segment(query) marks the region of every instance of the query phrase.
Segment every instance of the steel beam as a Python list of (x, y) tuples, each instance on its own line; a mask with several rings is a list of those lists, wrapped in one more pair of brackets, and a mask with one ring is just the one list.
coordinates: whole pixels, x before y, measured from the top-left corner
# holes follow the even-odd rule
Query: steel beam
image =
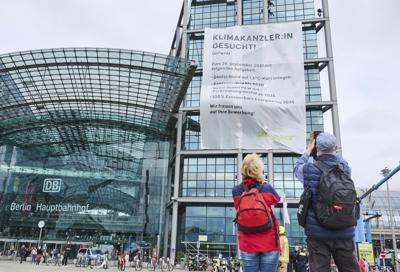
[(332, 109), (332, 113), (333, 133), (335, 134), (337, 142), (338, 150), (342, 150), (341, 140), (339, 120), (338, 107), (336, 87), (334, 67), (333, 58), (333, 54), (331, 32), (329, 15), (328, 0), (322, 0), (322, 5), (323, 15), (326, 19), (325, 24), (325, 30), (324, 32), (325, 36), (326, 52), (326, 56), (328, 60), (328, 72), (329, 84), (330, 98), (333, 103)]

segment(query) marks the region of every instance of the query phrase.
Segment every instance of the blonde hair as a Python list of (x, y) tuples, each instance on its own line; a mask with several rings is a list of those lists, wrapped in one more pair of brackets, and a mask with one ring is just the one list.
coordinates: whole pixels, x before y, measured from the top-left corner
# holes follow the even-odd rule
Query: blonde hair
[(264, 179), (263, 172), (263, 167), (264, 167), (263, 163), (261, 159), (257, 154), (253, 153), (249, 154), (243, 159), (241, 167), (241, 173), (243, 177), (249, 177), (254, 179), (261, 183), (262, 183)]

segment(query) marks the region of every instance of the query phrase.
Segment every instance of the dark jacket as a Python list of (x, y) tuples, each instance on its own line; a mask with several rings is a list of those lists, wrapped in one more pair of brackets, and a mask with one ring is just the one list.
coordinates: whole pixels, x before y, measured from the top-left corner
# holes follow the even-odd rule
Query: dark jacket
[[(328, 229), (321, 226), (317, 220), (315, 211), (318, 194), (318, 187), (322, 172), (312, 163), (308, 163), (308, 155), (303, 155), (298, 160), (295, 167), (295, 173), (299, 180), (303, 182), (304, 188), (309, 187), (312, 192), (312, 198), (311, 205), (308, 211), (305, 228), (305, 233), (308, 237), (316, 239), (325, 240), (348, 239), (354, 239), (354, 227), (337, 230)], [(334, 155), (325, 154), (317, 157), (316, 159), (324, 163), (329, 167), (337, 164), (341, 165), (346, 173), (350, 175), (351, 174), (351, 170), (347, 163), (344, 159)]]

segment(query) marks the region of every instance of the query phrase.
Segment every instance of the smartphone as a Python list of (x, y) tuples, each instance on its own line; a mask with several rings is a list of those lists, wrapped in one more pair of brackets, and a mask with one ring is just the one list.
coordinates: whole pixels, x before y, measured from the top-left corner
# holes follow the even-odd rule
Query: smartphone
[[(311, 130), (310, 133), (310, 142), (311, 144), (313, 140), (317, 140), (316, 139), (321, 132), (322, 131), (315, 131)], [(317, 155), (317, 153), (316, 144), (315, 144), (313, 149), (310, 155), (311, 156), (315, 159), (316, 159)]]

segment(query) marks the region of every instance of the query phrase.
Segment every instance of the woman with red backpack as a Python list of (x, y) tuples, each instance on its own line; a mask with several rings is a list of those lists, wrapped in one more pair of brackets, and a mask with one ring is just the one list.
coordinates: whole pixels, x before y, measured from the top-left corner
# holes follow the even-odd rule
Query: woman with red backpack
[(243, 263), (244, 272), (276, 272), (280, 254), (279, 235), (279, 224), (271, 208), (272, 205), (276, 205), (279, 201), (279, 197), (274, 188), (269, 184), (265, 182), (263, 174), (263, 163), (258, 155), (253, 153), (246, 156), (243, 160), (241, 167), (241, 173), (243, 177), (242, 183), (234, 187), (232, 191), (236, 213), (236, 221), (238, 229), (238, 241)]

